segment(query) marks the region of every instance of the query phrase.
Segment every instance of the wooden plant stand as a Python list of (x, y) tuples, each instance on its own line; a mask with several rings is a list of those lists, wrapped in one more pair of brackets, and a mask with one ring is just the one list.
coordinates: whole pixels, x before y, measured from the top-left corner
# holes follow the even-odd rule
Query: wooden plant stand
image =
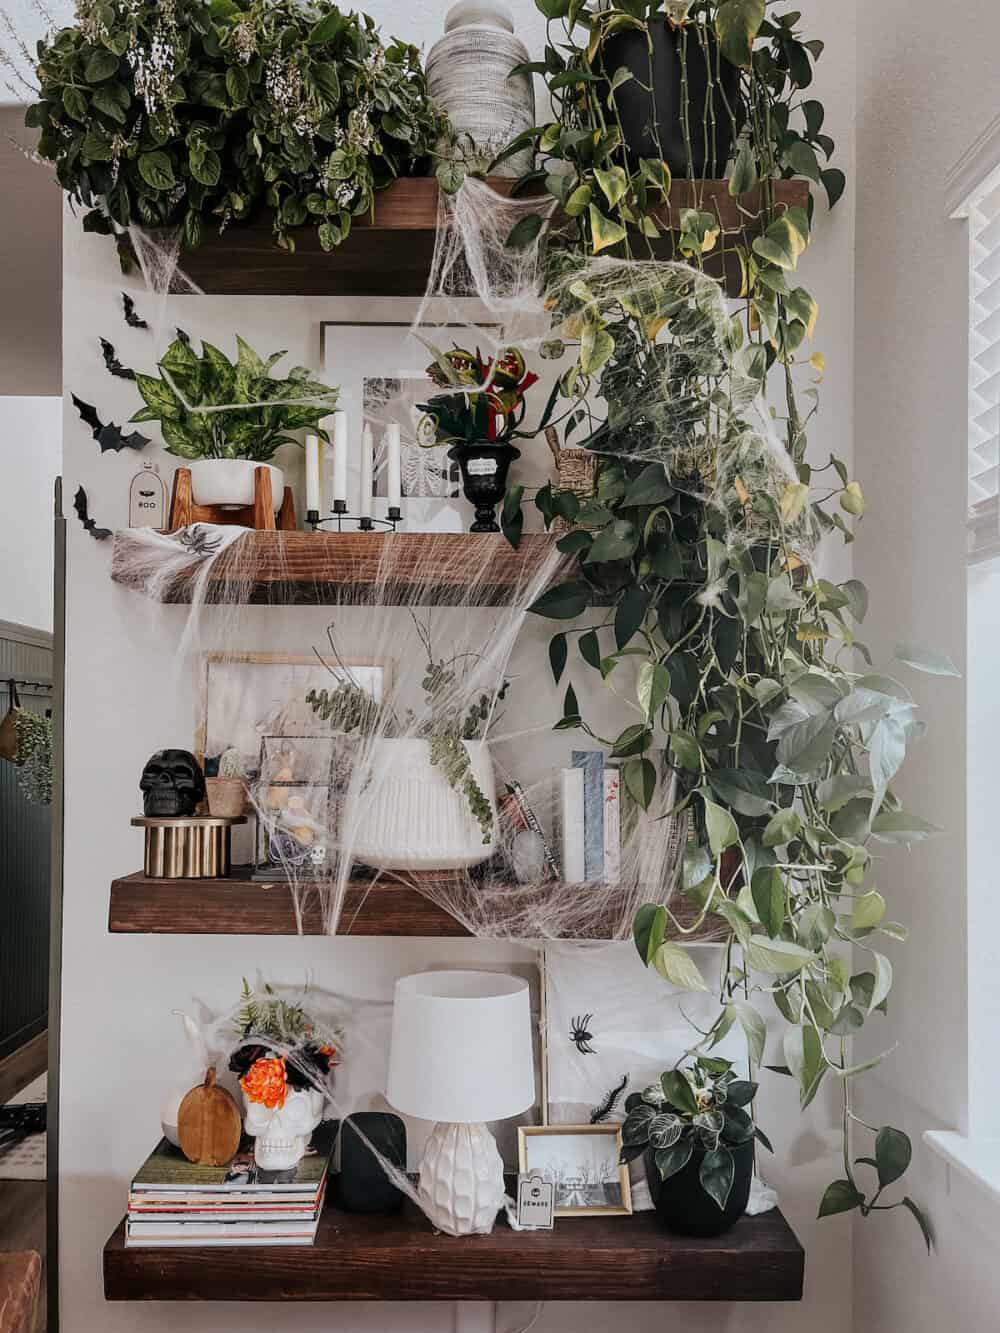
[(226, 525), (235, 525), (260, 530), (296, 531), (296, 519), (293, 495), (290, 487), (285, 486), (276, 526), (270, 472), (266, 466), (257, 466), (254, 475), (254, 504), (242, 507), (194, 504), (190, 468), (179, 467), (174, 474), (168, 528), (171, 532), (198, 522)]

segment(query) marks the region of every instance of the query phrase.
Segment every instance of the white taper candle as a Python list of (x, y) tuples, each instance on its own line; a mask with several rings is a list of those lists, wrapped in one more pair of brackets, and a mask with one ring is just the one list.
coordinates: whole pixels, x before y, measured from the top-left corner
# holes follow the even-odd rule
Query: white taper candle
[(306, 499), (306, 510), (312, 512), (318, 512), (320, 508), (320, 445), (317, 435), (307, 435), (305, 441)]
[(339, 410), (333, 414), (333, 500), (348, 501), (347, 467), (348, 443), (348, 430), (347, 415), (345, 411)]
[(368, 517), (372, 516), (373, 496), (373, 469), (374, 459), (373, 436), (370, 427), (366, 425), (363, 431), (362, 440), (360, 482), (360, 496), (359, 513), (361, 517)]
[(389, 507), (399, 508), (401, 504), (402, 492), (401, 473), (401, 431), (398, 423), (390, 423), (387, 428), (387, 502)]

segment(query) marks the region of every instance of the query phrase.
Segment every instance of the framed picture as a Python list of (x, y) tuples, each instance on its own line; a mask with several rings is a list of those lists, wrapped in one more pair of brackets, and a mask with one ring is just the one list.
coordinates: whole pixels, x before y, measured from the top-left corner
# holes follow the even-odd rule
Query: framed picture
[(622, 1147), (621, 1128), (617, 1125), (564, 1125), (560, 1126), (521, 1126), (518, 1131), (519, 1171), (522, 1175), (532, 1172), (541, 1174), (555, 1188), (555, 1217), (565, 1217), (595, 1215), (626, 1215), (632, 1212), (631, 1193), (628, 1168), (619, 1162)]
[[(462, 497), (458, 467), (448, 459), (446, 446), (422, 447), (417, 440), (417, 428), (423, 414), (418, 407), (439, 390), (424, 372), (432, 353), (414, 334), (410, 323), (362, 323), (326, 321), (321, 326), (323, 373), (342, 388), (338, 406), (347, 413), (349, 449), (348, 484), (350, 509), (355, 512), (360, 493), (360, 443), (365, 426), (370, 427), (375, 447), (373, 478), (374, 514), (384, 516), (386, 501), (386, 429), (391, 423), (400, 426), (403, 521), (407, 531), (466, 531), (470, 509)], [(476, 336), (465, 324), (455, 324), (439, 329), (442, 340), (461, 344)]]
[[(205, 657), (201, 715), (196, 734), (195, 751), (204, 757), (207, 776), (224, 775), (255, 777), (260, 768), (263, 738), (295, 737), (298, 742), (310, 737), (331, 737), (330, 724), (317, 717), (305, 698), (310, 689), (332, 689), (347, 676), (379, 703), (385, 698), (390, 686), (388, 665), (370, 661), (353, 661), (327, 666), (312, 655), (299, 656), (261, 653), (210, 654)], [(295, 751), (300, 764), (309, 758), (309, 750), (300, 744)], [(301, 783), (311, 775), (295, 771), (294, 780)]]

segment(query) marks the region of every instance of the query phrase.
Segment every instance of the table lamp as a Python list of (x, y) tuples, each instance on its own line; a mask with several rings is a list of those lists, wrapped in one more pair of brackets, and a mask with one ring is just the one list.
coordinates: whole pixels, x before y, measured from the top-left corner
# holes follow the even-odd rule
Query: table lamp
[(529, 990), (527, 981), (507, 974), (458, 970), (420, 973), (396, 981), (387, 1092), (388, 1102), (404, 1114), (436, 1122), (425, 1148), (420, 1169), (419, 1202), (434, 1226), (452, 1235), (490, 1233), (504, 1197), (503, 1164), (495, 1141), (485, 1123), (521, 1114), (535, 1103), (535, 1085)]

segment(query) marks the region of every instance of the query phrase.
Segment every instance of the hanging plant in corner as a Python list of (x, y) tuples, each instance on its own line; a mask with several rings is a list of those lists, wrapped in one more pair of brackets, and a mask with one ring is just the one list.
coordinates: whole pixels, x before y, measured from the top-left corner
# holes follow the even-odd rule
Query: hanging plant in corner
[[(615, 736), (598, 735), (569, 686), (559, 729), (583, 729), (622, 761), (625, 785), (640, 806), (649, 807), (658, 779), (649, 751), (665, 748), (676, 798), (672, 813), (690, 821), (680, 889), (698, 907), (695, 924), (683, 928), (667, 902), (650, 902), (637, 915), (633, 932), (641, 959), (674, 985), (708, 989), (681, 943), (711, 915), (729, 932), (717, 1016), (690, 1051), (705, 1058), (735, 1025), (744, 1031), (754, 1067), (764, 1060), (765, 1023), (759, 1006), (772, 1000), (787, 1023), (779, 1072), (795, 1080), (806, 1108), (826, 1080), (837, 1080), (843, 1100), (844, 1174), (825, 1192), (819, 1214), (905, 1207), (930, 1234), (912, 1198), (883, 1203), (883, 1190), (904, 1174), (912, 1152), (905, 1133), (879, 1128), (868, 1155), (852, 1156), (855, 1138), (868, 1130), (852, 1111), (852, 1081), (876, 1061), (852, 1065), (849, 1039), (886, 1010), (893, 972), (879, 940), (906, 938), (872, 880), (873, 845), (912, 843), (936, 831), (925, 820), (902, 809), (891, 785), (909, 745), (924, 729), (905, 684), (875, 671), (858, 630), (868, 610), (867, 591), (857, 579), (834, 585), (811, 568), (818, 538), (837, 518), (861, 515), (864, 497), (837, 460), (814, 472), (790, 458), (763, 404), (759, 345), (746, 342), (741, 318), (728, 315), (719, 286), (689, 265), (610, 262), (599, 257), (554, 278), (547, 297), (559, 331), (578, 357), (561, 382), (568, 397), (606, 400), (607, 414), (584, 443), (598, 455), (597, 490), (590, 502), (546, 486), (536, 499), (547, 525), (557, 516), (575, 525), (557, 544), (576, 561), (570, 577), (548, 589), (530, 609), (566, 625), (549, 646), (553, 674), (562, 678), (575, 640), (580, 662), (631, 703), (636, 719)], [(910, 653), (907, 665), (949, 674), (951, 665)], [(863, 959), (855, 972), (846, 961), (852, 947)], [(825, 472), (831, 480), (821, 491), (809, 485)]]

